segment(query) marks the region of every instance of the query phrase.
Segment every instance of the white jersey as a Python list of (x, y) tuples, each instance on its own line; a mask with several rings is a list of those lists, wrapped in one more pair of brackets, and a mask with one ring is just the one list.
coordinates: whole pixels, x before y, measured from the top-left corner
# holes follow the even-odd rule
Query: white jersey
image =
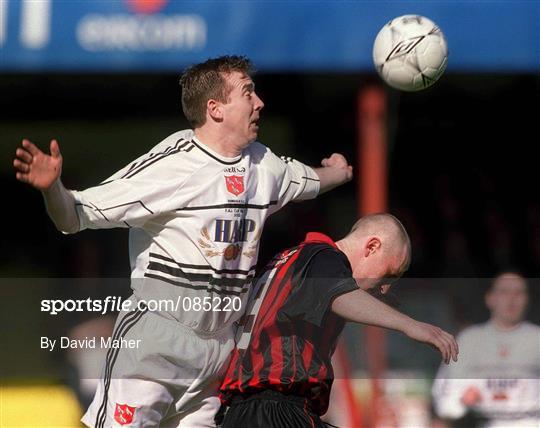
[(242, 315), (249, 288), (255, 272), (261, 234), (266, 218), (292, 200), (315, 198), (319, 190), (319, 179), (314, 170), (291, 158), (280, 159), (261, 143), (254, 142), (235, 158), (226, 158), (205, 146), (196, 138), (192, 129), (173, 133), (147, 153), (97, 186), (80, 192), (73, 191), (81, 230), (120, 227), (130, 228), (129, 244), (132, 273), (132, 287), (137, 298), (145, 301), (160, 299), (162, 312), (189, 327), (200, 332), (213, 332), (229, 325)]
[(518, 426), (531, 426), (540, 427), (540, 327), (527, 322), (522, 323), (512, 331), (499, 331), (491, 321), (465, 329), (458, 337), (459, 350), (459, 362), (441, 366), (433, 387), (434, 406), (437, 415), (443, 418), (456, 419), (464, 416), (467, 410), (461, 401), (464, 391), (473, 385), (480, 391), (481, 400), (473, 409), (488, 420), (487, 426), (508, 426), (510, 420), (517, 427), (520, 421), (527, 422)]

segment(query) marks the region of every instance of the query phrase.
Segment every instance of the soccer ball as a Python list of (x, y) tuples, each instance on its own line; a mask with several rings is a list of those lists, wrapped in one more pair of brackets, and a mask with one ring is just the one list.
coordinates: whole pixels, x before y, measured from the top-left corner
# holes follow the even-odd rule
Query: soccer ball
[(405, 15), (396, 18), (387, 23), (379, 32), (375, 40), (373, 48), (373, 58), (375, 66), (379, 74), (386, 83), (395, 88), (405, 91), (418, 91), (433, 85), (440, 77), (446, 68), (448, 52), (446, 40), (442, 32), (434, 22), (422, 16), (416, 15)]

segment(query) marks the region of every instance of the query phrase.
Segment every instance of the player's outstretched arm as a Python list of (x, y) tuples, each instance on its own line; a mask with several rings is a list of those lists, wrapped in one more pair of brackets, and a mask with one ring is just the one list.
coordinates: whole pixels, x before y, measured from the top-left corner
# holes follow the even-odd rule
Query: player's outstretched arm
[(48, 214), (58, 229), (64, 232), (73, 233), (79, 230), (79, 223), (75, 208), (73, 195), (63, 186), (60, 179), (62, 168), (62, 158), (57, 140), (52, 140), (50, 144), (50, 155), (43, 152), (35, 145), (25, 138), (22, 142), (22, 147), (17, 148), (16, 153), (16, 157), (13, 162), (14, 167), (16, 171), (16, 178), (20, 181), (28, 184), (41, 191), (44, 197)]
[(320, 188), (319, 195), (334, 188), (351, 180), (353, 176), (352, 166), (348, 165), (346, 158), (342, 155), (334, 152), (329, 158), (324, 158), (321, 162), (322, 168), (316, 168), (314, 169), (318, 176), (320, 181)]
[(383, 303), (363, 290), (359, 289), (339, 296), (332, 302), (332, 311), (347, 320), (369, 325), (382, 327), (402, 332), (412, 339), (431, 345), (439, 350), (446, 364), (452, 359), (457, 362), (458, 346), (453, 336), (435, 326), (415, 320)]

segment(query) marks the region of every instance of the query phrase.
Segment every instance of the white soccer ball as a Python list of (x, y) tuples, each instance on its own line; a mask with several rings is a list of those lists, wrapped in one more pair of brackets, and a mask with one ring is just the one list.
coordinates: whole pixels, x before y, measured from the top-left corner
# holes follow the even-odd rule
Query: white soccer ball
[(396, 18), (387, 23), (379, 32), (375, 40), (373, 48), (373, 58), (376, 69), (384, 81), (394, 88), (406, 91), (418, 91), (433, 85), (441, 76), (446, 68), (448, 53), (447, 45), (444, 35), (437, 25), (426, 17), (415, 15), (405, 15)]

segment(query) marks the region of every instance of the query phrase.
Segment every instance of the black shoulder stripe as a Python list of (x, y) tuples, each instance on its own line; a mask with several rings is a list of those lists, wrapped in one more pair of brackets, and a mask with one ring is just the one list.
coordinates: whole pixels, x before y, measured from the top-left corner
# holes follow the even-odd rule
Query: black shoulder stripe
[(152, 153), (149, 154), (147, 158), (141, 161), (137, 162), (135, 162), (131, 165), (130, 166), (126, 172), (121, 178), (126, 178), (126, 176), (133, 172), (137, 168), (143, 167), (149, 162), (153, 160), (156, 156), (160, 155), (164, 155), (168, 154), (169, 151), (172, 150), (178, 146), (183, 140), (181, 137), (174, 145), (166, 147), (162, 152)]
[(135, 167), (139, 165), (139, 163), (135, 162), (129, 167), (129, 168), (127, 172), (128, 172), (132, 171)]
[(280, 156), (281, 160), (285, 162), (286, 163), (290, 163), (294, 161), (295, 160), (291, 157), (285, 156)]
[[(136, 175), (156, 162), (176, 153), (183, 151), (187, 151), (187, 149), (183, 149), (191, 142), (186, 142), (178, 146), (171, 150), (165, 152), (160, 155), (162, 156), (155, 156), (150, 159), (145, 163), (131, 171), (126, 173), (122, 178), (128, 179)], [(182, 141), (183, 140), (178, 140), (177, 145)]]
[[(132, 163), (129, 167), (127, 171), (119, 178), (121, 179), (130, 178), (146, 168), (157, 161), (175, 153), (182, 151), (188, 152), (194, 147), (190, 145), (187, 149), (183, 150), (182, 149), (191, 142), (186, 142), (180, 146), (177, 146), (184, 140), (181, 138), (173, 145), (168, 147), (161, 152), (154, 153), (150, 153), (147, 158), (141, 161)], [(108, 184), (116, 180), (116, 179), (101, 182), (99, 185), (100, 186)]]

